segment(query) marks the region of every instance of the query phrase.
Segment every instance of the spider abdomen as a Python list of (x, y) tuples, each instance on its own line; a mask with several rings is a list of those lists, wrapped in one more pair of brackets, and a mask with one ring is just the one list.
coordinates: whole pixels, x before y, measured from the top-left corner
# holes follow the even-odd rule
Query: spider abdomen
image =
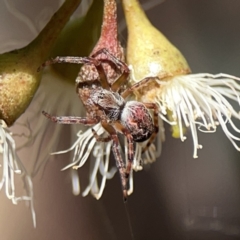
[(122, 111), (121, 117), (121, 121), (124, 126), (129, 130), (135, 142), (142, 142), (146, 140), (151, 136), (154, 131), (154, 126), (152, 118), (148, 110), (143, 103), (136, 101), (128, 101), (130, 102), (126, 102), (126, 104)]

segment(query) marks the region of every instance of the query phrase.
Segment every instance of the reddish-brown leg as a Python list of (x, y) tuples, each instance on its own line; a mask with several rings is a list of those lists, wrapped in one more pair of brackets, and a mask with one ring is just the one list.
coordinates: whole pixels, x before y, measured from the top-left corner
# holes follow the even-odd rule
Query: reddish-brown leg
[(133, 138), (130, 132), (121, 124), (117, 122), (115, 125), (117, 128), (117, 129), (121, 130), (121, 132), (125, 135), (127, 139), (128, 153), (128, 159), (126, 168), (125, 173), (126, 178), (128, 183), (129, 176), (131, 172), (132, 168), (133, 161), (134, 157), (134, 151)]
[(92, 125), (98, 123), (99, 121), (98, 119), (94, 119), (81, 117), (69, 116), (52, 116), (44, 111), (42, 111), (42, 114), (46, 117), (52, 121), (56, 123), (65, 124), (77, 124)]
[(134, 84), (130, 87), (126, 89), (126, 90), (121, 93), (121, 95), (124, 99), (128, 97), (129, 95), (133, 93), (133, 91), (139, 88), (144, 86), (145, 85), (150, 81), (152, 80), (156, 80), (156, 77), (147, 77), (142, 80)]
[(97, 141), (102, 142), (108, 142), (112, 140), (111, 136), (103, 137), (99, 136), (96, 131), (92, 128), (92, 130), (93, 134)]
[(121, 153), (119, 140), (116, 132), (114, 128), (106, 122), (104, 121), (101, 122), (103, 127), (109, 134), (110, 135), (113, 142), (113, 144), (112, 148), (116, 163), (116, 165), (119, 171), (123, 192), (124, 201), (128, 200), (127, 199), (127, 181), (125, 171), (125, 164), (122, 158)]
[(108, 60), (112, 62), (116, 67), (122, 71), (122, 73), (120, 77), (111, 85), (111, 90), (115, 92), (117, 92), (120, 88), (121, 86), (125, 84), (125, 83), (128, 79), (130, 72), (129, 68), (128, 68), (127, 64), (120, 60), (110, 53), (107, 49), (103, 48), (104, 49), (101, 49), (92, 55), (93, 58), (100, 54), (104, 53), (107, 57), (109, 59), (97, 59), (100, 60), (104, 61)]
[(90, 57), (84, 57), (66, 56), (62, 56), (64, 57), (59, 56), (58, 57), (48, 60), (39, 67), (37, 71), (39, 71), (43, 69), (45, 67), (53, 64), (62, 63), (81, 64), (93, 64), (96, 68), (98, 72), (100, 80), (102, 87), (109, 90), (110, 89), (105, 72), (102, 66), (101, 61), (98, 60)]
[(54, 58), (48, 60), (39, 67), (37, 71), (39, 71), (43, 69), (45, 67), (54, 64), (59, 63), (63, 63), (80, 64), (87, 64), (100, 65), (100, 62), (97, 60), (93, 58), (85, 57), (66, 56), (56, 56), (58, 57)]

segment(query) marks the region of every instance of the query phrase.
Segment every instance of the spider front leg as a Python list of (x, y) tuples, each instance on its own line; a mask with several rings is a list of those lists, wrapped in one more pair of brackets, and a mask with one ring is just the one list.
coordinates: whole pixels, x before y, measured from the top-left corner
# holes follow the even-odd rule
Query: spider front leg
[(83, 57), (65, 56), (56, 56), (58, 57), (54, 58), (48, 60), (39, 67), (37, 71), (39, 72), (40, 71), (45, 67), (54, 64), (59, 63), (63, 63), (80, 64), (92, 64), (96, 66), (96, 65), (100, 65), (100, 62), (97, 60), (93, 58), (87, 57)]
[(58, 56), (58, 57), (48, 60), (40, 66), (37, 70), (38, 72), (42, 70), (45, 67), (53, 64), (62, 63), (82, 64), (91, 64), (95, 66), (98, 72), (100, 80), (102, 87), (109, 90), (110, 88), (105, 72), (101, 63), (102, 62), (98, 60), (91, 57), (83, 57), (65, 56)]
[(84, 119), (84, 117), (66, 116), (51, 116), (51, 115), (44, 111), (42, 111), (42, 114), (46, 117), (52, 121), (56, 123), (65, 124), (77, 124), (92, 125), (97, 123), (100, 121), (97, 119), (93, 119), (85, 117)]
[(159, 78), (156, 77), (147, 77), (138, 82), (134, 84), (130, 87), (126, 89), (126, 90), (121, 93), (121, 95), (124, 99), (128, 97), (129, 95), (133, 93), (133, 91), (144, 86), (144, 85), (148, 84), (149, 81), (153, 81)]
[(100, 60), (104, 61), (108, 60), (112, 62), (117, 68), (122, 70), (122, 74), (121, 75), (111, 86), (111, 90), (115, 92), (117, 92), (120, 87), (125, 84), (125, 83), (128, 79), (130, 72), (130, 70), (125, 62), (122, 61), (109, 52), (107, 49), (104, 48), (99, 50), (91, 56), (94, 58), (98, 55), (102, 54), (103, 53), (109, 58), (107, 59), (97, 59)]

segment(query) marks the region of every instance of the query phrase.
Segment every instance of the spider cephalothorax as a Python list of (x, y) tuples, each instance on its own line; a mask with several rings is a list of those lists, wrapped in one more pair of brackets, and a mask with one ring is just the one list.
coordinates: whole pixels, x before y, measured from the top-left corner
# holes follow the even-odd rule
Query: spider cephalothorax
[(102, 109), (109, 120), (110, 121), (116, 121), (120, 119), (121, 112), (125, 105), (125, 102), (123, 98), (118, 93), (110, 91), (111, 90), (102, 89), (98, 89), (98, 91), (94, 92), (91, 94), (91, 98), (96, 105), (99, 106), (100, 109)]

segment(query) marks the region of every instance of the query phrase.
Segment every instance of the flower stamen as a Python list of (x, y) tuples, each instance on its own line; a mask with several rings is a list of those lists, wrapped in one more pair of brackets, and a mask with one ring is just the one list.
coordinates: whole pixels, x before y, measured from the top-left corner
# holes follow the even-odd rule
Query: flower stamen
[(230, 132), (225, 124), (229, 123), (232, 128), (235, 132), (240, 133), (240, 129), (236, 127), (231, 118), (234, 117), (240, 119), (239, 113), (233, 108), (228, 99), (235, 100), (239, 105), (240, 101), (240, 85), (235, 81), (240, 81), (240, 78), (223, 73), (215, 75), (205, 73), (203, 74), (193, 74), (176, 76), (166, 80), (156, 80), (160, 87), (154, 101), (157, 101), (161, 109), (169, 109), (172, 113), (172, 117), (179, 127), (181, 141), (185, 140), (185, 136), (183, 134), (183, 122), (186, 127), (190, 127), (192, 135), (194, 147), (193, 157), (197, 158), (197, 150), (203, 147), (198, 143), (197, 126), (201, 132), (210, 133), (215, 132), (218, 125), (220, 124), (225, 134), (237, 150), (240, 150), (235, 141), (240, 141), (240, 139)]

